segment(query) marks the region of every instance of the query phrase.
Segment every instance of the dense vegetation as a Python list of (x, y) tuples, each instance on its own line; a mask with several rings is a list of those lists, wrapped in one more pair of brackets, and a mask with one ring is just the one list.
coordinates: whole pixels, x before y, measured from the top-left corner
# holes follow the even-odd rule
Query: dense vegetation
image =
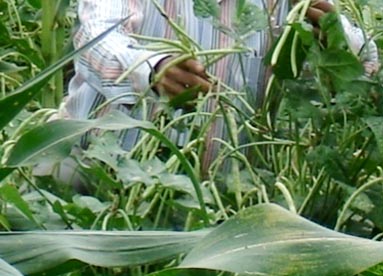
[[(199, 97), (193, 110), (183, 117), (172, 117), (172, 106), (182, 104), (185, 99), (177, 98), (169, 105), (164, 103), (162, 112), (154, 122), (134, 120), (116, 111), (100, 119), (83, 121), (63, 120), (47, 121), (57, 113), (71, 72), (70, 65), (74, 57), (99, 41), (106, 33), (75, 53), (71, 46), (71, 34), (76, 22), (75, 1), (29, 0), (0, 0), (0, 72), (1, 93), (0, 100), (0, 275), (126, 275), (284, 275), (383, 275), (383, 246), (380, 242), (383, 231), (383, 130), (381, 121), (383, 117), (383, 71), (367, 77), (358, 58), (350, 52), (335, 14), (327, 15), (321, 22), (321, 28), (327, 35), (315, 38), (311, 25), (301, 19), (305, 6), (289, 17), (288, 26), (274, 44), (265, 61), (275, 66), (263, 105), (256, 109), (246, 104), (246, 112), (230, 103), (233, 94), (246, 103), (245, 91), (237, 91), (216, 80), (221, 89), (218, 100), (222, 116), (230, 132), (228, 141), (217, 140), (221, 145), (219, 156), (203, 177), (200, 168), (206, 131), (217, 114), (204, 114), (202, 104), (214, 94)], [(238, 43), (233, 48), (204, 52), (194, 45), (175, 22), (170, 22), (182, 43), (146, 38), (146, 47), (177, 52), (180, 56), (195, 55), (212, 62), (229, 53), (246, 51), (240, 41), (251, 31), (268, 28), (269, 22), (258, 9), (244, 1), (238, 1), (237, 28), (232, 33)], [(80, 171), (88, 180), (87, 195), (77, 194), (73, 188), (51, 176), (35, 176), (32, 168), (41, 162), (56, 163), (69, 156), (72, 147), (84, 133), (95, 128), (103, 130), (82, 156), (76, 158)], [(383, 55), (383, 4), (378, 0), (337, 1), (338, 8), (374, 39)], [(129, 152), (121, 151), (114, 131), (136, 127), (142, 130), (141, 141)], [(195, 11), (198, 16), (215, 18), (217, 10), (216, 1), (195, 0)], [(176, 147), (166, 135), (172, 129), (189, 128), (190, 132), (184, 147)], [(222, 176), (222, 164), (228, 165), (231, 173)], [(255, 13), (261, 18), (255, 22), (250, 15)], [(241, 144), (243, 134), (249, 139)]]

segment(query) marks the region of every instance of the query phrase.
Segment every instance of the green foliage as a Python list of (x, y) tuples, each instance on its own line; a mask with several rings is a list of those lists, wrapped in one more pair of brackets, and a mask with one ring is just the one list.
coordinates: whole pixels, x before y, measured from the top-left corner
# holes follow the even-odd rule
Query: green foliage
[(204, 18), (210, 17), (217, 18), (219, 17), (219, 12), (220, 10), (217, 1), (213, 0), (193, 0), (194, 4), (193, 6), (195, 15), (199, 17)]
[[(307, 45), (311, 45), (313, 43), (314, 39), (312, 35), (312, 30), (311, 26), (304, 23), (296, 23), (292, 25), (293, 31), (289, 32), (288, 36), (283, 44), (283, 46), (280, 50), (278, 59), (278, 63), (273, 66), (273, 72), (277, 78), (282, 79), (291, 79), (296, 78), (296, 76), (292, 69), (292, 63), (296, 63), (298, 72), (302, 71), (303, 64), (306, 59), (308, 49)], [(277, 45), (281, 42), (282, 36), (280, 36), (276, 41), (271, 49), (265, 58), (265, 64), (271, 65), (271, 60), (274, 53)], [(292, 51), (296, 51), (297, 54), (295, 59), (293, 60), (291, 55)], [(294, 39), (297, 39), (295, 45), (293, 44)]]
[[(74, 18), (70, 15), (71, 7), (69, 1), (59, 1), (54, 3), (51, 1), (15, 1), (2, 1), (0, 7), (0, 11), (4, 19), (1, 24), (2, 36), (2, 41), (0, 45), (2, 60), (3, 64), (12, 65), (13, 69), (18, 68), (17, 71), (2, 70), (6, 78), (2, 80), (2, 97), (30, 78), (30, 76), (38, 73), (49, 65), (55, 62), (63, 56), (68, 47), (67, 42), (68, 31), (72, 26), (74, 22)], [(55, 107), (62, 98), (64, 83), (64, 74), (61, 67), (50, 80), (50, 86), (43, 86), (44, 90), (42, 94), (41, 99), (43, 106), (48, 106)]]
[(219, 27), (223, 31), (227, 32), (228, 31), (232, 33), (232, 35), (237, 36), (237, 35), (242, 36), (248, 35), (257, 31), (263, 30), (267, 27), (268, 21), (268, 17), (260, 7), (245, 0), (236, 0), (236, 11), (234, 21), (234, 30), (227, 30), (228, 26), (219, 26), (218, 20), (220, 15), (220, 7), (217, 1), (213, 0), (194, 0), (194, 5), (193, 5), (195, 16), (202, 18), (213, 18), (215, 22)]
[(25, 274), (31, 274), (48, 270), (68, 261), (75, 259), (84, 263), (105, 267), (135, 266), (139, 264), (145, 264), (168, 259), (182, 253), (187, 252), (204, 236), (206, 235), (206, 231), (189, 233), (175, 232), (132, 232), (126, 231), (122, 232), (82, 231), (58, 231), (54, 232), (49, 232), (1, 233), (2, 245), (16, 245), (18, 241), (22, 241), (16, 246), (11, 246), (1, 251), (1, 257), (13, 264), (21, 271)]
[[(101, 34), (94, 39), (77, 50), (70, 53), (59, 60), (55, 63), (45, 69), (41, 72), (34, 78), (28, 81), (23, 85), (17, 89), (10, 95), (0, 100), (0, 129), (4, 128), (11, 120), (15, 118), (18, 113), (41, 91), (42, 87), (48, 82), (50, 77), (58, 70), (74, 59), (74, 57), (82, 53), (90, 48), (102, 39), (109, 33), (122, 23), (125, 19), (118, 23), (114, 26), (110, 27), (107, 31)], [(8, 108), (11, 106), (13, 108)]]
[(32, 221), (38, 225), (38, 224), (31, 211), (28, 204), (27, 203), (20, 195), (16, 187), (13, 187), (9, 185), (5, 185), (1, 187), (0, 188), (1, 199), (8, 203), (9, 203), (13, 205), (26, 217), (31, 221)]
[[(264, 106), (257, 111), (246, 105), (246, 111), (233, 105), (232, 95), (245, 102), (243, 91), (237, 91), (216, 80), (221, 90), (219, 94), (198, 98), (188, 114), (180, 117), (172, 116), (172, 110), (189, 102), (188, 94), (176, 99), (163, 108), (154, 122), (138, 121), (117, 112), (95, 120), (60, 120), (45, 122), (57, 109), (40, 109), (41, 103), (30, 105), (56, 72), (107, 34), (103, 34), (78, 51), (71, 53), (60, 60), (48, 58), (50, 49), (40, 50), (42, 19), (48, 27), (54, 15), (63, 20), (65, 8), (72, 8), (66, 0), (53, 3), (29, 0), (0, 2), (0, 10), (7, 20), (0, 21), (0, 71), (3, 77), (0, 104), (0, 229), (10, 233), (0, 233), (0, 274), (19, 276), (20, 272), (53, 275), (149, 275), (232, 275), (236, 273), (260, 273), (271, 275), (381, 275), (381, 244), (370, 239), (381, 237), (383, 208), (381, 203), (382, 165), (382, 72), (372, 76), (364, 76), (359, 58), (350, 53), (336, 14), (328, 14), (320, 20), (322, 33), (316, 38), (311, 24), (295, 17), (288, 24), (286, 35), (279, 37), (265, 59), (272, 67), (274, 75), (268, 85)], [(266, 29), (267, 19), (257, 7), (244, 0), (236, 1), (237, 10), (232, 27), (218, 25), (219, 7), (216, 1), (194, 1), (195, 15), (211, 20), (222, 32), (233, 37), (235, 44), (232, 49), (202, 50), (180, 27), (169, 21), (182, 43), (160, 40), (161, 49), (181, 54), (179, 60), (197, 56), (210, 64), (229, 54), (244, 54), (243, 40), (256, 31)], [(383, 23), (378, 19), (382, 13), (379, 4), (372, 0), (350, 2), (343, 0), (342, 7), (376, 41), (381, 52)], [(38, 177), (32, 173), (36, 164), (53, 164), (71, 158), (80, 176), (87, 180), (86, 195), (77, 194), (73, 187), (52, 175)], [(231, 133), (228, 141), (216, 141), (221, 148), (217, 159), (208, 169), (208, 175), (202, 176), (200, 170), (206, 131), (221, 113), (224, 118), (224, 127)], [(130, 151), (121, 150), (117, 131), (135, 128), (144, 130), (138, 144)], [(82, 134), (94, 130), (98, 133), (81, 156), (70, 151)], [(167, 137), (176, 130), (190, 129), (183, 146), (175, 145)], [(202, 107), (210, 96), (217, 100), (217, 113), (207, 114)], [(294, 212), (322, 225), (369, 239), (361, 239), (328, 230), (293, 214)], [(273, 202), (289, 208), (291, 213), (272, 205), (259, 205), (264, 202)], [(230, 175), (221, 176), (220, 169), (229, 164)], [(43, 20), (39, 15), (43, 9), (53, 12)], [(158, 49), (158, 42), (146, 46)], [(187, 232), (200, 229), (210, 229), (205, 231)], [(246, 135), (247, 145), (241, 140)], [(20, 25), (17, 15), (22, 15)]]
[[(339, 275), (353, 275), (379, 263), (383, 257), (381, 243), (342, 234), (319, 226), (275, 205), (261, 204), (242, 211), (218, 227), (207, 231), (185, 232), (168, 232), (164, 231), (148, 232), (128, 232), (76, 231), (52, 232), (0, 233), (0, 241), (3, 246), (0, 250), (2, 258), (26, 274), (41, 272), (72, 260), (104, 267), (126, 267), (168, 259), (177, 254), (186, 253), (186, 256), (177, 268), (157, 272), (150, 275), (182, 275), (192, 269), (229, 272), (243, 274), (282, 275)], [(0, 267), (8, 268), (4, 263)]]
[(247, 2), (249, 1), (238, 0), (237, 5), (236, 14), (234, 22), (235, 30), (239, 35), (245, 35), (252, 32), (263, 30), (267, 27), (268, 20), (267, 15), (264, 11), (254, 4)]
[[(180, 267), (197, 267), (223, 270), (243, 274), (247, 273), (273, 275), (327, 275), (353, 275), (381, 261), (381, 243), (360, 239), (335, 232), (316, 225), (274, 205), (258, 205), (241, 212), (235, 217), (223, 224), (203, 238), (181, 263)], [(361, 258), (359, 253), (366, 250), (371, 250), (367, 258)]]

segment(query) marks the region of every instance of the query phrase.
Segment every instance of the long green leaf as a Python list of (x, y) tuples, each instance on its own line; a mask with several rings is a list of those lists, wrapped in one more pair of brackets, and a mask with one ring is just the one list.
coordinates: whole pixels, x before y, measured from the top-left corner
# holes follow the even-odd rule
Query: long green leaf
[(35, 224), (39, 226), (39, 224), (35, 219), (33, 214), (29, 207), (28, 203), (22, 198), (19, 192), (16, 187), (9, 185), (5, 185), (1, 187), (0, 188), (0, 198), (9, 203), (13, 205), (25, 216), (30, 220), (34, 222)]
[(34, 98), (45, 84), (48, 82), (50, 77), (60, 69), (71, 61), (77, 56), (90, 48), (105, 37), (118, 26), (127, 20), (127, 18), (117, 23), (95, 38), (77, 50), (67, 55), (62, 58), (57, 62), (48, 67), (40, 73), (34, 78), (27, 82), (15, 91), (10, 95), (0, 100), (0, 130), (4, 128), (25, 106), (28, 102)]
[(186, 253), (194, 246), (179, 267), (153, 274), (158, 276), (173, 275), (193, 275), (200, 268), (210, 276), (212, 271), (223, 271), (248, 275), (295, 275), (315, 276), (354, 275), (383, 261), (383, 243), (351, 236), (326, 229), (271, 203), (248, 208), (210, 232), (191, 232), (187, 233), (173, 232), (99, 232), (95, 231), (77, 232), (48, 232), (4, 233), (0, 234), (0, 257), (24, 273), (30, 273), (44, 271), (70, 260), (77, 260), (89, 264), (106, 267), (146, 264), (165, 259), (181, 253)]
[(49, 122), (46, 124), (35, 128), (28, 132), (19, 139), (13, 149), (6, 163), (10, 167), (15, 167), (31, 165), (38, 163), (40, 159), (54, 158), (58, 159), (53, 161), (58, 161), (64, 157), (68, 156), (71, 148), (78, 137), (79, 137), (92, 128), (97, 128), (109, 130), (117, 130), (134, 128), (138, 127), (148, 129), (154, 129), (154, 127), (150, 122), (146, 122), (133, 119), (117, 111), (108, 114), (104, 117), (94, 120), (58, 120)]
[(0, 259), (0, 275), (13, 276), (22, 276), (22, 274), (17, 270), (13, 267), (4, 261), (5, 260)]
[(354, 275), (383, 261), (383, 243), (351, 236), (340, 233), (327, 229), (294, 214), (276, 205), (265, 204), (249, 208), (241, 212), (234, 218), (224, 223), (209, 234), (189, 253), (181, 264), (180, 268), (201, 268), (226, 271), (248, 275), (292, 275), (318, 276)]
[(77, 260), (87, 264), (104, 267), (110, 267), (133, 266), (151, 263), (168, 259), (182, 253), (186, 253), (200, 240), (208, 233), (206, 231), (190, 232), (125, 232), (87, 231), (77, 232), (64, 231), (60, 232), (27, 232), (11, 233), (13, 232), (0, 233), (0, 257), (15, 267), (23, 273), (28, 274), (46, 271), (61, 264), (71, 260)]

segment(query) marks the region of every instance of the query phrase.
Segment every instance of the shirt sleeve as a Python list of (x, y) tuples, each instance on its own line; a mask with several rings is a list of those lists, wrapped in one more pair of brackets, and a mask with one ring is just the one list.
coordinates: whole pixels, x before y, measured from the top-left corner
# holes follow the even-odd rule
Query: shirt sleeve
[[(123, 19), (128, 18), (126, 21), (111, 32), (101, 41), (81, 56), (81, 62), (90, 69), (90, 72), (96, 74), (101, 84), (101, 91), (107, 99), (115, 97), (123, 91), (131, 90), (137, 92), (145, 91), (149, 86), (149, 77), (152, 69), (158, 61), (164, 57), (163, 55), (157, 55), (156, 52), (134, 49), (134, 45), (139, 43), (134, 39), (129, 37), (129, 33), (136, 32), (140, 27), (143, 19), (143, 5), (140, 0), (79, 0), (78, 12), (80, 23), (80, 27), (75, 37), (74, 42), (75, 47), (78, 48), (90, 41)], [(115, 85), (115, 80), (125, 71), (139, 61), (145, 61), (139, 66), (119, 85)]]
[[(365, 34), (362, 29), (352, 24), (349, 20), (345, 15), (340, 15), (340, 20), (348, 43), (351, 51), (357, 56), (359, 56), (365, 68), (366, 74), (369, 75), (377, 71), (380, 65), (379, 62), (379, 58), (378, 49), (376, 43)], [(331, 3), (334, 4), (334, 0), (327, 0)]]
[(375, 42), (371, 39), (365, 35), (361, 29), (351, 24), (349, 20), (343, 15), (341, 15), (341, 22), (350, 48), (352, 52), (356, 55), (360, 56), (362, 61), (378, 62), (379, 57), (378, 56), (378, 50)]

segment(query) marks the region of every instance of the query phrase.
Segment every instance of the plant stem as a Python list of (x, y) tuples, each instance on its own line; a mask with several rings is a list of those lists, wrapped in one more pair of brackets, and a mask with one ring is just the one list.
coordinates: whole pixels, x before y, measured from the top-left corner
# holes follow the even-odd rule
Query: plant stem
[(340, 228), (344, 222), (344, 218), (347, 210), (351, 204), (354, 199), (365, 190), (370, 187), (378, 183), (382, 183), (383, 181), (383, 177), (378, 177), (366, 183), (358, 188), (348, 199), (344, 205), (342, 210), (338, 217), (334, 230), (339, 232)]
[[(57, 52), (56, 38), (56, 34), (54, 30), (55, 20), (55, 7), (56, 1), (48, 0), (41, 0), (42, 10), (42, 19), (41, 42), (41, 51), (47, 66), (53, 64), (55, 60)], [(42, 97), (42, 105), (45, 107), (56, 107), (54, 94), (55, 84), (54, 77), (45, 88)]]

